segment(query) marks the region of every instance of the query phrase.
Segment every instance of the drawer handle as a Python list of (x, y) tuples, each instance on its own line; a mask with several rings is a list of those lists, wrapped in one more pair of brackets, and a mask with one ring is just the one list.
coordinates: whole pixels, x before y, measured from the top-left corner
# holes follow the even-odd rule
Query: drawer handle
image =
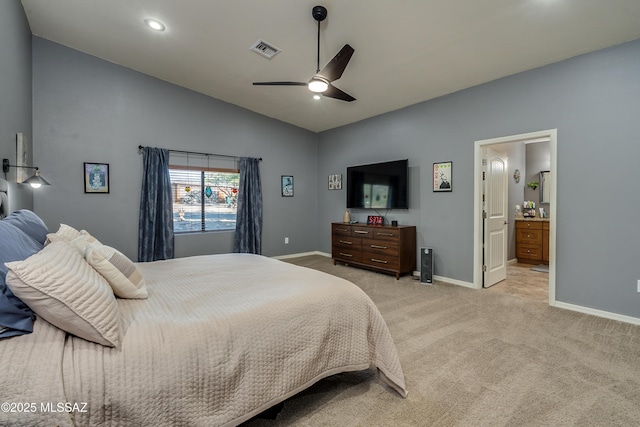
[(350, 257), (354, 256), (352, 254), (340, 253), (341, 256)]
[(388, 233), (381, 232), (377, 233), (378, 235), (383, 236), (394, 236), (394, 234), (392, 233)]
[(341, 228), (336, 228), (335, 231), (347, 232), (348, 230), (344, 228), (340, 229)]
[(530, 253), (532, 251), (528, 250), (527, 249), (527, 253)]
[(354, 243), (350, 241), (339, 240), (340, 243), (351, 245)]
[(527, 238), (530, 238), (532, 236), (529, 234), (528, 233)]
[(530, 227), (531, 224), (529, 223), (527, 223), (527, 227)]
[(384, 246), (372, 244), (370, 246), (371, 248), (382, 249), (388, 249), (388, 247), (386, 246)]
[(368, 231), (358, 230), (354, 230), (355, 233), (362, 234), (369, 234), (369, 232)]
[(389, 262), (385, 260), (381, 260), (372, 258), (370, 260), (373, 262), (379, 263), (386, 264)]

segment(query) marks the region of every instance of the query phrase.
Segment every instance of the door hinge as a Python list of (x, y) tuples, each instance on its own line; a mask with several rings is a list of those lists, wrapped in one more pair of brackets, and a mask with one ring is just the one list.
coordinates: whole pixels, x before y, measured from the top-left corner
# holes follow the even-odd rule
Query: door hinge
[(485, 265), (482, 266), (482, 271), (485, 272), (487, 271), (487, 266)]
[(485, 219), (487, 218), (487, 213), (488, 212), (484, 211), (482, 213), (482, 218)]

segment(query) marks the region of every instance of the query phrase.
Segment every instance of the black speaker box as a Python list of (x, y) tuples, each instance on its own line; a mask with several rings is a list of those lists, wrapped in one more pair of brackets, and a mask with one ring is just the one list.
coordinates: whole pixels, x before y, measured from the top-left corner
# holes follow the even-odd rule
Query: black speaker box
[(433, 284), (433, 274), (434, 270), (433, 265), (433, 248), (421, 248), (420, 254), (420, 284)]

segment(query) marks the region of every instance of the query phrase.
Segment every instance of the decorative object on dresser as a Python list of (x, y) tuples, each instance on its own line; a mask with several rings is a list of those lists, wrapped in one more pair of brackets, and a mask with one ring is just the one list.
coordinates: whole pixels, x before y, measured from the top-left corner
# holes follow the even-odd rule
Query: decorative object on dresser
[(332, 237), (332, 257), (334, 261), (334, 265), (338, 262), (359, 267), (366, 268), (381, 272), (395, 274), (397, 280), (400, 275), (413, 272), (416, 267), (416, 226), (394, 226), (332, 223), (331, 227)]
[(382, 225), (384, 224), (384, 220), (383, 216), (377, 215), (369, 215), (367, 218), (367, 224), (370, 225)]
[(549, 221), (521, 220), (516, 220), (516, 253), (518, 262), (533, 264), (548, 264), (549, 260)]

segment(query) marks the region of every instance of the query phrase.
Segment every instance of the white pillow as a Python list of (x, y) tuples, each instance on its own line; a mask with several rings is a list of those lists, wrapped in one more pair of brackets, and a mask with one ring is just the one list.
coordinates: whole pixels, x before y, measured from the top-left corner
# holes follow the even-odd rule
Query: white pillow
[(80, 235), (80, 231), (79, 231), (72, 227), (61, 223), (59, 228), (56, 233), (51, 233), (47, 234), (47, 238), (49, 243), (62, 240), (68, 241), (72, 240)]
[(115, 348), (121, 343), (121, 326), (118, 306), (112, 290), (104, 278), (98, 274), (68, 242), (60, 241), (49, 244), (42, 250), (23, 261), (10, 262), (5, 264), (9, 269), (6, 282), (12, 292), (32, 309), (36, 314), (52, 324), (67, 332), (90, 341)]
[(148, 294), (144, 278), (134, 263), (126, 256), (114, 248), (102, 244), (98, 242), (90, 243), (86, 248), (85, 257), (88, 263), (106, 279), (111, 286), (115, 295), (122, 298), (132, 298), (143, 299), (148, 297)]

